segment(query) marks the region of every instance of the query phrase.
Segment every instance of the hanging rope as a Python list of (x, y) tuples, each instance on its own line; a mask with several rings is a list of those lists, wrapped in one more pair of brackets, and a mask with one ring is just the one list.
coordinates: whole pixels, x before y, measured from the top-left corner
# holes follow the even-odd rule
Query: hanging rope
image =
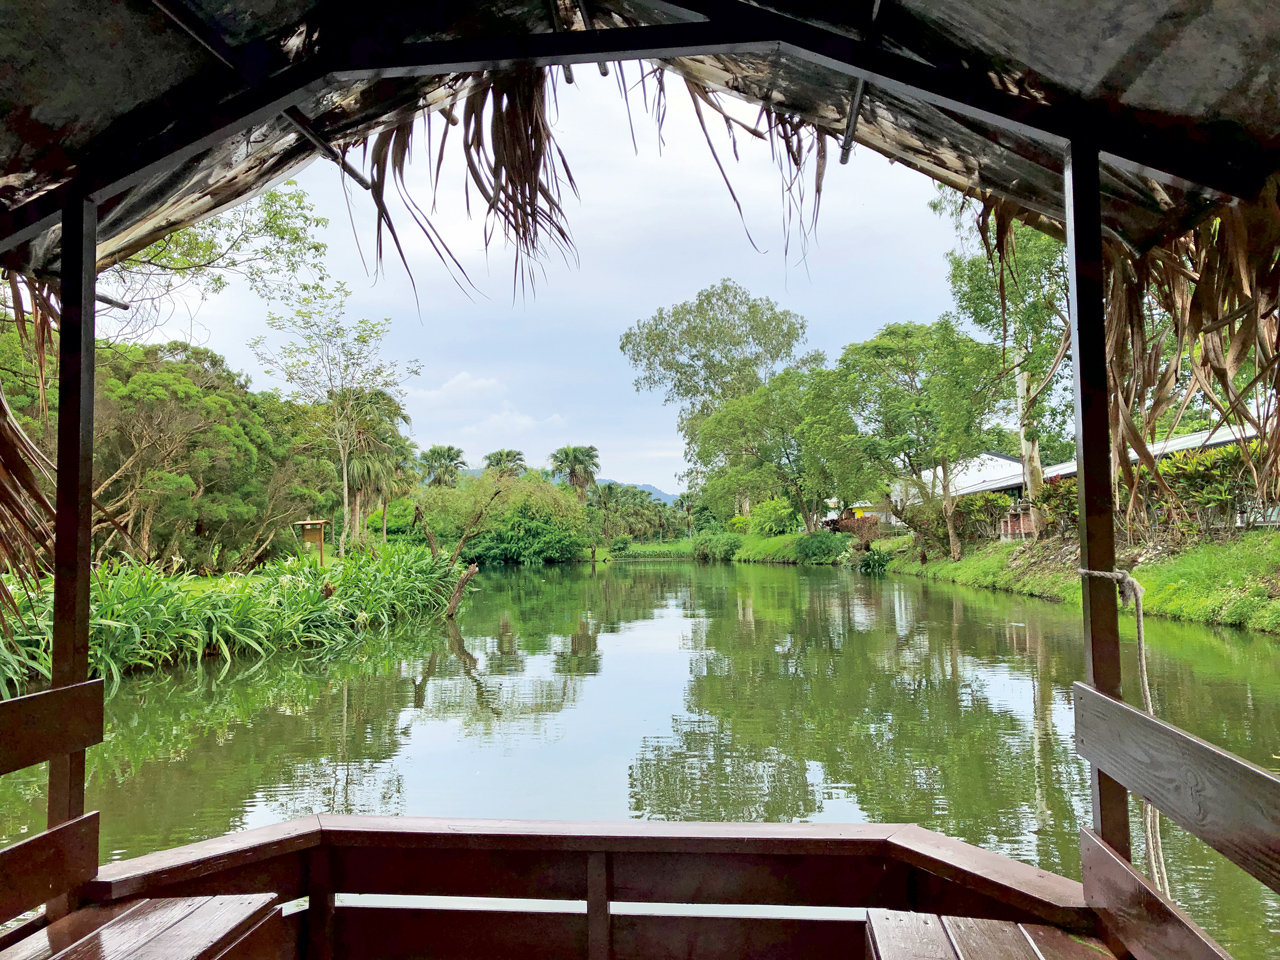
[[(1102, 571), (1079, 568), (1079, 574), (1084, 577), (1109, 580), (1116, 583), (1122, 606), (1132, 602), (1135, 610), (1139, 679), (1143, 710), (1150, 716), (1155, 717), (1147, 667), (1142, 598), (1146, 589), (1126, 571)], [(1144, 798), (1142, 802), (1144, 835), (1147, 848), (1151, 878), (1158, 890), (1166, 896), (1170, 895), (1168, 880), (1159, 828), (1159, 811)]]

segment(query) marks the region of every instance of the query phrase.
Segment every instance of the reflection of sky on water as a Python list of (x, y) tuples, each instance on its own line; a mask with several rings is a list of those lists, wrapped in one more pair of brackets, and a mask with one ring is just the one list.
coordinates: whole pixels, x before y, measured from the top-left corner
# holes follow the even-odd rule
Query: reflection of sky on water
[[(587, 679), (577, 700), (567, 709), (534, 721), (499, 722), (479, 735), (466, 736), (466, 722), (459, 718), (435, 719), (411, 708), (401, 710), (398, 726), (410, 730), (396, 755), (367, 773), (371, 781), (398, 778), (398, 809), (385, 812), (420, 816), (561, 819), (625, 819), (629, 817), (627, 773), (641, 739), (669, 732), (671, 716), (682, 713), (690, 653), (680, 642), (692, 623), (677, 610), (668, 610), (654, 620), (629, 624), (616, 634), (602, 634), (599, 639), (602, 667), (598, 675)], [(265, 790), (252, 802), (245, 825), (254, 826), (279, 821), (282, 799)], [(552, 655), (528, 657), (526, 674), (556, 682)], [(379, 795), (379, 788), (373, 784), (361, 784), (360, 799)]]

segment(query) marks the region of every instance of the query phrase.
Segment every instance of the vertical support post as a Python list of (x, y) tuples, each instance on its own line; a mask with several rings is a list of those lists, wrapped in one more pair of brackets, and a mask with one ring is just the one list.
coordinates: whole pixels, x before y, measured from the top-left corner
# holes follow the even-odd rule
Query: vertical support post
[(334, 952), (334, 932), (336, 905), (332, 874), (331, 848), (323, 843), (311, 850), (309, 863), (307, 933), (305, 960), (332, 960)]
[[(1105, 317), (1099, 155), (1097, 144), (1084, 137), (1074, 137), (1068, 149), (1064, 171), (1069, 290), (1075, 396), (1080, 557), (1082, 569), (1112, 572), (1115, 560), (1114, 518)], [(1116, 585), (1111, 580), (1085, 576), (1082, 583), (1087, 682), (1108, 696), (1121, 697), (1121, 669)], [(1116, 781), (1094, 767), (1091, 772), (1094, 831), (1127, 860), (1131, 855), (1127, 791)]]
[[(97, 205), (92, 199), (72, 196), (63, 212), (59, 339), (58, 428), (51, 678), (53, 688), (78, 683), (88, 679), (94, 386)], [(49, 763), (48, 826), (52, 827), (84, 814), (84, 750), (52, 758)], [(72, 907), (66, 896), (47, 904), (47, 914), (54, 920)]]
[(611, 942), (609, 896), (609, 855), (603, 851), (588, 854), (587, 883), (588, 960), (609, 960), (611, 952)]

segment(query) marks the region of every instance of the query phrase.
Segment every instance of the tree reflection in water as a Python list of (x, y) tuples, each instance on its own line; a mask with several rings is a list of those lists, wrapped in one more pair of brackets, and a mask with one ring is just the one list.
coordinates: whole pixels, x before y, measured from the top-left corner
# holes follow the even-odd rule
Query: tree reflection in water
[[(1073, 752), (1070, 686), (1085, 673), (1078, 609), (910, 580), (865, 580), (842, 570), (669, 563), (620, 564), (485, 572), (456, 625), (405, 624), (403, 632), (321, 657), (277, 657), (262, 664), (206, 665), (130, 679), (107, 702), (108, 741), (90, 753), (89, 805), (103, 811), (103, 856), (132, 855), (316, 811), (394, 814), (472, 813), (503, 816), (626, 816), (674, 820), (772, 820), (839, 819), (918, 823), (1072, 876), (1079, 872), (1077, 829), (1088, 814), (1087, 770)], [(1270, 768), (1280, 740), (1280, 645), (1271, 639), (1148, 620), (1149, 681), (1157, 715)], [(1165, 824), (1165, 854), (1176, 897), (1242, 958), (1258, 958), (1258, 917), (1280, 929), (1278, 898), (1207, 848)], [(43, 826), (42, 772), (37, 769), (0, 779), (0, 843)], [(1136, 677), (1135, 649), (1128, 644), (1126, 674)]]

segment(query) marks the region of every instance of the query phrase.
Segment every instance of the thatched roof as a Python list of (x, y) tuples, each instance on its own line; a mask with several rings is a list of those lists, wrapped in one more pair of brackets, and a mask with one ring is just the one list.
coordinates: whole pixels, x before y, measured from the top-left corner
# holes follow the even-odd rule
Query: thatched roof
[[(941, 76), (1018, 97), (1031, 113), (1048, 105), (1065, 115), (1133, 131), (1134, 153), (1104, 167), (1105, 223), (1128, 247), (1139, 252), (1194, 223), (1219, 196), (1187, 182), (1187, 174), (1247, 196), (1280, 161), (1280, 7), (1263, 2), (1185, 6), (1165, 0), (1113, 0), (1082, 6), (1069, 0), (776, 0), (759, 6), (819, 26), (834, 36), (866, 40), (881, 52), (934, 67)], [(358, 35), (416, 39), (512, 36), (584, 29), (583, 11), (598, 30), (690, 20), (697, 11), (738, 19), (742, 5), (714, 0), (668, 3), (663, 0), (492, 0), (462, 6), (394, 1), (357, 4), (302, 0), (127, 0), (106, 5), (77, 0), (9, 3), (0, 24), (0, 163), (0, 205), (16, 211), (93, 163), (105, 164), (166, 124), (322, 56), (336, 44)], [(1026, 217), (1062, 217), (1061, 158), (1051, 141), (1006, 130), (874, 83), (866, 87), (856, 141), (976, 196), (1011, 199)], [(285, 175), (319, 150), (288, 118), (277, 112), (136, 185), (104, 207), (99, 257), (110, 262)], [(855, 84), (847, 72), (778, 51), (672, 59), (664, 64), (702, 86), (766, 105), (773, 115), (840, 139), (846, 128)], [(475, 80), (471, 75), (345, 80), (321, 74), (298, 105), (318, 136), (342, 150), (421, 112), (443, 109)], [(24, 272), (56, 265), (56, 230), (7, 255), (7, 265)], [(199, 25), (194, 35), (175, 21), (174, 11)], [(1142, 127), (1159, 133), (1159, 143), (1143, 143)]]

